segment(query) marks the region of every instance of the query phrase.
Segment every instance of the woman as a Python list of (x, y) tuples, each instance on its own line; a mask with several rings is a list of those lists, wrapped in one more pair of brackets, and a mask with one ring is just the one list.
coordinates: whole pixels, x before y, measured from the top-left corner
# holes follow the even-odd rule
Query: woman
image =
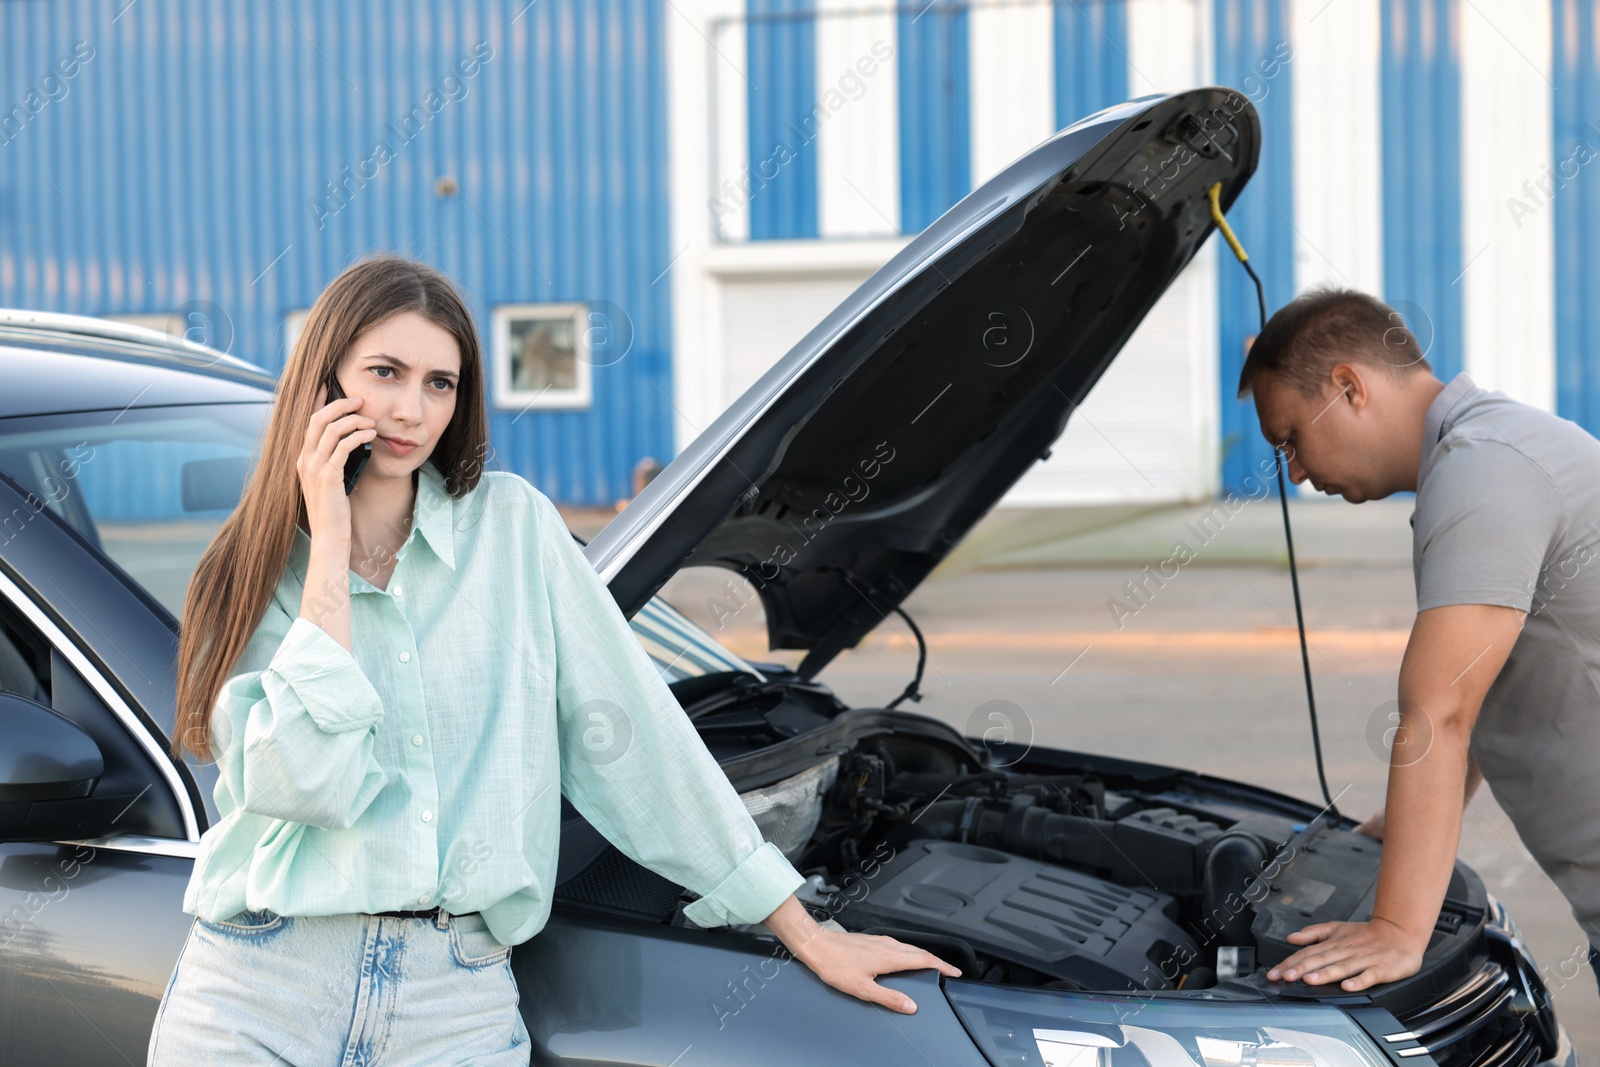
[[(514, 473), (482, 470), (488, 435), (478, 337), (463, 300), (444, 277), (425, 265), (384, 255), (348, 267), (316, 300), (282, 377), (257, 464), (239, 504), (207, 550), (191, 582), (181, 627), (175, 752), (216, 758), (218, 823), (204, 834), (183, 907), (196, 918), (161, 1003), (147, 1053), (150, 1063), (341, 1062), (346, 1054), (398, 1063), (529, 1063), (530, 1051), (508, 949), (542, 929), (551, 908), (561, 794), (632, 858), (701, 895), (684, 912), (701, 926), (764, 921), (791, 952), (831, 986), (906, 1013), (916, 1005), (872, 980), (879, 973), (926, 967), (960, 973), (932, 954), (897, 941), (820, 927), (791, 893), (804, 879), (759, 832), (546, 497)], [(370, 443), (372, 455), (347, 496), (344, 469), (353, 449)], [(348, 396), (329, 401), (332, 379)]]

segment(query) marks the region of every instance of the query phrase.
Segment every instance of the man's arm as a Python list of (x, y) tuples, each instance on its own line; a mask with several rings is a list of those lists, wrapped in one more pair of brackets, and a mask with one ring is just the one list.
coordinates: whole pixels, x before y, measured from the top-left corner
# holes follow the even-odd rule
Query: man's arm
[[(1463, 810), (1469, 804), (1483, 780), (1481, 771), (1469, 753), (1468, 758), (1467, 776), (1463, 793)], [(1385, 825), (1385, 812), (1382, 808), (1355, 828), (1356, 831), (1380, 841), (1384, 839)]]
[(1402, 663), (1399, 681), (1401, 723), (1392, 748), (1385, 813), (1385, 838), (1372, 920), (1315, 924), (1289, 935), (1291, 942), (1305, 946), (1269, 971), (1268, 978), (1317, 985), (1340, 981), (1343, 990), (1356, 991), (1416, 973), (1441, 908), (1458, 847), (1464, 801), (1476, 784), (1467, 745), (1485, 694), (1501, 670), (1519, 634), (1526, 613), (1513, 608), (1471, 604), (1434, 608), (1418, 613)]

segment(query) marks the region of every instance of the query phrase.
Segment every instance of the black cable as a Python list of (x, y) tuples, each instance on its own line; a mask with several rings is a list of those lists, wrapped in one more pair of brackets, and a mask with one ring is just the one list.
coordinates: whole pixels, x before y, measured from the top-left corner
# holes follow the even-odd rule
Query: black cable
[[(1280, 498), (1304, 675), (1316, 767), (1322, 794), (1336, 827), (1342, 820), (1332, 798), (1326, 779), (1308, 650), (1308, 646), (1287, 502), (1288, 492), (1284, 471), (1285, 463), (1282, 447), (1274, 446), (1275, 466)], [(1247, 261), (1241, 260), (1242, 265), (1254, 283), (1256, 290), (1261, 329), (1265, 329), (1267, 315), (1263, 283)]]
[(1258, 311), (1262, 330), (1264, 330), (1268, 316), (1266, 308), (1263, 285), (1259, 277), (1246, 260), (1241, 260), (1241, 264), (1251, 278), (1255, 285), (1258, 302)]
[(891, 609), (901, 616), (911, 629), (917, 640), (919, 656), (914, 678), (898, 696), (885, 705), (885, 709), (891, 709), (908, 698), (918, 703), (922, 698), (919, 689), (927, 657), (927, 646), (920, 630), (908, 614), (897, 605)]
[(1282, 507), (1291, 578), (1306, 688), (1316, 766), (1323, 796), (1335, 827), (1342, 819), (1331, 796), (1326, 778), (1314, 697), (1305, 626), (1303, 616), (1292, 537), (1290, 530), (1282, 449), (1274, 448), (1275, 463)]
[[(896, 605), (890, 609), (903, 618), (912, 631), (916, 639), (919, 653), (918, 662), (913, 679), (898, 696), (883, 706), (887, 709), (891, 709), (908, 698), (915, 702), (920, 702), (922, 696), (919, 690), (927, 658), (927, 647), (923, 635), (912, 619), (900, 606)], [(871, 599), (857, 582), (861, 577), (843, 566), (825, 566), (819, 570), (837, 572), (843, 581), (850, 586), (881, 614)]]

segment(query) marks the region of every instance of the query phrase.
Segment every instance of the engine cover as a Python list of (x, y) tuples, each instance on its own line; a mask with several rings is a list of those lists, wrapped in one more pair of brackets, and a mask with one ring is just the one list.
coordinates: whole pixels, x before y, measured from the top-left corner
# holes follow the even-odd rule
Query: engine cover
[(1177, 905), (1171, 896), (1157, 891), (1128, 888), (1087, 875), (981, 846), (934, 839), (914, 839), (865, 879), (866, 892), (832, 917), (846, 928), (858, 931), (883, 926), (961, 938), (978, 951), (1033, 968), (1043, 974), (1094, 990), (1173, 989), (1176, 978), (1200, 954), (1191, 936), (1173, 921)]

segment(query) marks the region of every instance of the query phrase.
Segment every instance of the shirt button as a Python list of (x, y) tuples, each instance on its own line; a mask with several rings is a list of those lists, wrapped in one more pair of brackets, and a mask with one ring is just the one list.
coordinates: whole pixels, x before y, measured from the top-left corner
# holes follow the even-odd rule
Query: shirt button
[(398, 585), (396, 585), (393, 591), (395, 596), (399, 596), (403, 595), (403, 589)]
[(399, 654), (399, 658), (401, 662), (409, 662), (410, 657), (409, 652), (404, 652), (404, 651)]
[(432, 818), (432, 814), (431, 811), (424, 811), (421, 815), (422, 821), (427, 822), (431, 822)]
[(423, 895), (418, 898), (418, 903), (426, 903), (429, 899), (429, 895)]
[(423, 742), (422, 735), (418, 734), (412, 737), (412, 743), (416, 746), (421, 746)]

